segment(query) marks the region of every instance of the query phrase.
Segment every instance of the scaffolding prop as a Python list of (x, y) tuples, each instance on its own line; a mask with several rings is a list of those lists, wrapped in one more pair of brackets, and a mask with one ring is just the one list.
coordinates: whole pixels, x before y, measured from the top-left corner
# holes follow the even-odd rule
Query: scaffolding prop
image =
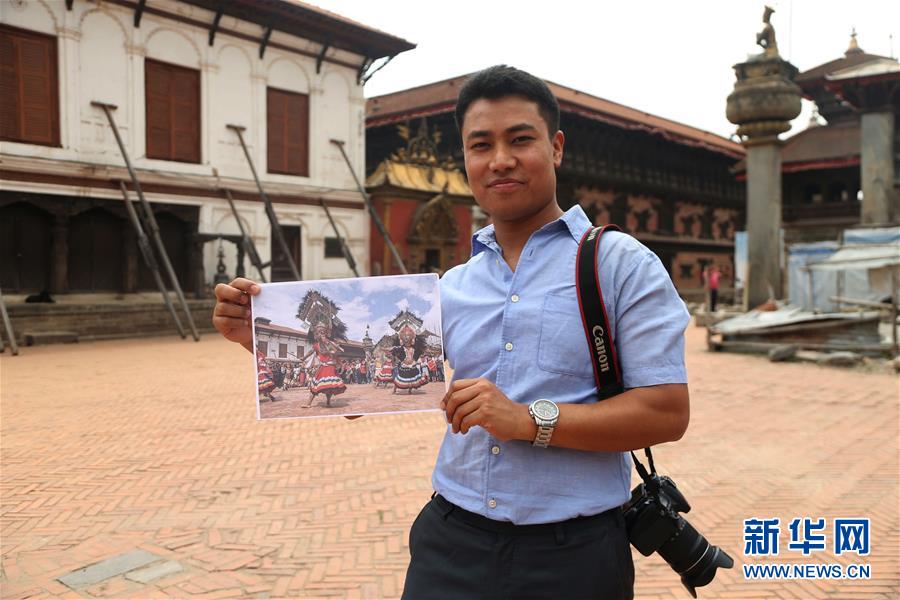
[(243, 132), (246, 128), (239, 125), (229, 124), (225, 126), (236, 133), (264, 204), (265, 211), (269, 219), (272, 231), (289, 265), (295, 280), (301, 280), (300, 274), (290, 251), (285, 240), (278, 220), (271, 202), (263, 188), (251, 157), (243, 137)]
[[(15, 338), (15, 334), (8, 314), (5, 302), (2, 295), (2, 291), (0, 291), (0, 315), (2, 315), (3, 324), (10, 346), (12, 355), (15, 356), (19, 354), (18, 346)], [(0, 351), (2, 351), (6, 348), (1, 337), (0, 340)]]
[(338, 147), (347, 166), (366, 205), (372, 219), (391, 252), (396, 264), (403, 274), (409, 274), (401, 258), (397, 249), (374, 208), (370, 198), (355, 171), (344, 148), (345, 141), (335, 139), (331, 139), (330, 142)]
[(181, 338), (185, 340), (186, 334), (165, 286), (149, 241), (144, 231), (131, 200), (124, 182), (120, 180), (119, 183), (128, 216), (136, 233), (138, 245), (145, 264), (152, 273), (157, 286), (163, 297), (164, 302), (172, 317)]
[(159, 228), (151, 207), (144, 196), (140, 183), (134, 170), (111, 111), (117, 109), (115, 105), (92, 100), (91, 105), (103, 110), (111, 127), (130, 176), (141, 207), (143, 211), (143, 217), (152, 238), (157, 251), (165, 268), (172, 287), (177, 296), (192, 334), (195, 341), (200, 339), (189, 308), (176, 275), (167, 254), (159, 232)]
[(356, 263), (348, 246), (345, 240), (341, 235), (332, 216), (330, 211), (323, 198), (319, 198), (320, 203), (324, 210), (339, 243), (343, 254), (350, 268), (356, 277), (360, 276), (356, 267)]
[(272, 263), (262, 263), (257, 250), (255, 244), (245, 231), (243, 224), (236, 209), (231, 191), (227, 188), (223, 190), (238, 226), (241, 235), (244, 251), (259, 274), (260, 282), (268, 283), (263, 270)]

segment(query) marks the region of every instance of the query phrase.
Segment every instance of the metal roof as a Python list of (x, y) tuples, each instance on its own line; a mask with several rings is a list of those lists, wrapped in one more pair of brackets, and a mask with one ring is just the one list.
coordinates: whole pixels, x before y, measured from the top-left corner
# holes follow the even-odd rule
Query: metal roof
[(900, 241), (886, 244), (856, 244), (844, 246), (822, 261), (808, 265), (808, 268), (818, 271), (840, 271), (854, 269), (863, 269), (868, 270), (900, 266)]

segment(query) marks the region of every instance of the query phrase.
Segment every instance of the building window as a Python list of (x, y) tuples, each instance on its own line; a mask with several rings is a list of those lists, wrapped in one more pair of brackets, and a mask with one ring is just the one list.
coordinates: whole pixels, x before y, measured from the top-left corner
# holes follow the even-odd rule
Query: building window
[(268, 342), (266, 341), (259, 340), (257, 346), (258, 351), (264, 355), (265, 356), (269, 355), (268, 354)]
[(200, 163), (200, 80), (199, 71), (146, 59), (145, 64), (146, 128), (146, 154), (148, 158), (194, 163)]
[(278, 354), (279, 358), (287, 358), (287, 344), (285, 343), (279, 343), (279, 347)]
[(59, 125), (57, 58), (57, 43), (54, 37), (6, 26), (0, 26), (0, 115), (0, 139), (52, 146), (60, 146)]
[(344, 256), (339, 238), (333, 237), (326, 237), (324, 240), (325, 244), (324, 248), (325, 258), (343, 258)]
[(309, 99), (308, 95), (267, 88), (267, 172), (303, 176), (309, 176)]

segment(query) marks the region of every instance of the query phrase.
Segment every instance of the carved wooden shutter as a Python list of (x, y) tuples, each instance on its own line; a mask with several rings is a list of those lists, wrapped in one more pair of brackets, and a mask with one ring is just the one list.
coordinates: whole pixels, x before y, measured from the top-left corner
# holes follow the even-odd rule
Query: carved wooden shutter
[(309, 97), (304, 94), (294, 93), (268, 88), (267, 93), (267, 168), (268, 172), (305, 176), (309, 175)]
[(59, 145), (59, 133), (56, 38), (10, 27), (0, 27), (0, 127), (0, 138), (9, 140), (48, 145)]
[(200, 163), (200, 94), (199, 71), (193, 70), (176, 68), (173, 73), (172, 84), (172, 159), (178, 161)]
[(286, 173), (285, 152), (285, 134), (283, 125), (285, 109), (282, 92), (268, 88), (267, 93), (267, 171), (274, 173)]
[(200, 163), (200, 88), (198, 71), (154, 61), (148, 59), (145, 64), (147, 157), (167, 160)]

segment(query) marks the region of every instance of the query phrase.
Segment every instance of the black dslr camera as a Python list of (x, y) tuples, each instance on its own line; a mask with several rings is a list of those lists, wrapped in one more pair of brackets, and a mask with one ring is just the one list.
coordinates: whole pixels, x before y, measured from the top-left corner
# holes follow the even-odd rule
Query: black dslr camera
[(715, 576), (717, 568), (733, 568), (733, 559), (721, 549), (712, 545), (678, 513), (690, 511), (690, 505), (669, 477), (657, 475), (649, 454), (651, 470), (649, 474), (635, 457), (635, 465), (644, 482), (633, 489), (631, 499), (622, 507), (630, 543), (645, 557), (657, 551), (681, 577), (681, 581), (693, 597), (697, 597), (696, 588), (709, 584)]

